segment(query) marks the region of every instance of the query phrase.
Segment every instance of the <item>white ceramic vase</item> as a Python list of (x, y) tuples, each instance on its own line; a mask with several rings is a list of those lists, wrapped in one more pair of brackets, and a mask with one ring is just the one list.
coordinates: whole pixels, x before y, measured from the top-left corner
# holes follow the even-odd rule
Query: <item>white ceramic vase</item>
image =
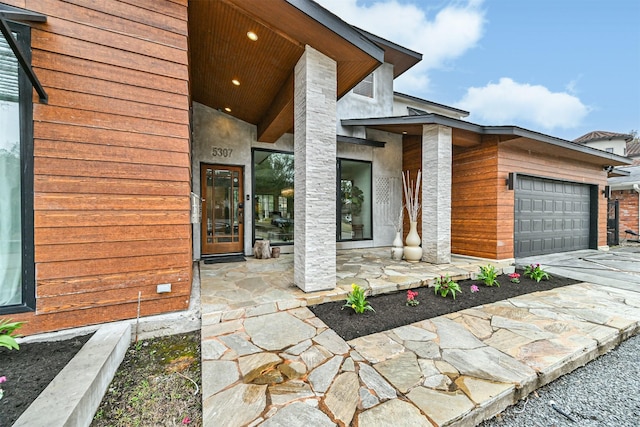
[(406, 261), (411, 262), (417, 262), (421, 260), (422, 256), (421, 239), (417, 231), (417, 222), (412, 221), (410, 224), (410, 230), (405, 240), (404, 255)]
[(391, 259), (396, 260), (401, 260), (403, 256), (404, 251), (402, 238), (402, 234), (401, 232), (397, 232), (394, 240), (392, 244), (391, 253)]

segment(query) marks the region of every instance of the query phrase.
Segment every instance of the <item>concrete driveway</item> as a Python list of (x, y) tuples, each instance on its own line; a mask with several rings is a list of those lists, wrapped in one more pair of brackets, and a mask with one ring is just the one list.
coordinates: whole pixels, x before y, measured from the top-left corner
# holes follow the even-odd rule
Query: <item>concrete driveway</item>
[(558, 275), (586, 282), (640, 292), (640, 245), (615, 248), (609, 251), (584, 250), (537, 256), (516, 259), (516, 265), (521, 267), (534, 263), (540, 263), (546, 271), (553, 275)]

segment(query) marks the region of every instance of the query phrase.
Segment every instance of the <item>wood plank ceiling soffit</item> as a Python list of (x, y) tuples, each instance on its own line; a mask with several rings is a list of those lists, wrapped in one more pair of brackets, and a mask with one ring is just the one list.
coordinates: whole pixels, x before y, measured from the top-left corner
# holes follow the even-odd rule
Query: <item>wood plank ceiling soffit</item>
[[(342, 96), (379, 65), (380, 61), (346, 40), (336, 33), (285, 1), (235, 0), (217, 0), (213, 1), (190, 1), (189, 6), (190, 69), (193, 100), (223, 112), (229, 107), (228, 114), (258, 127), (258, 140), (264, 142), (274, 142), (283, 134), (293, 129), (293, 71), (307, 44), (337, 61), (338, 83), (338, 97)], [(255, 42), (247, 37), (250, 30), (259, 36)], [(241, 85), (233, 85), (234, 78), (239, 81)]]

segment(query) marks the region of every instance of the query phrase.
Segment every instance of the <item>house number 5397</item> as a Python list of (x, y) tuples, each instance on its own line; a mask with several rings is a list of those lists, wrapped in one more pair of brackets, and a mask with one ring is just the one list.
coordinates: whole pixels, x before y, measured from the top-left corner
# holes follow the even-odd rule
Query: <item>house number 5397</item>
[(232, 153), (233, 149), (229, 148), (215, 147), (216, 146), (212, 147), (212, 155), (215, 157), (230, 157)]

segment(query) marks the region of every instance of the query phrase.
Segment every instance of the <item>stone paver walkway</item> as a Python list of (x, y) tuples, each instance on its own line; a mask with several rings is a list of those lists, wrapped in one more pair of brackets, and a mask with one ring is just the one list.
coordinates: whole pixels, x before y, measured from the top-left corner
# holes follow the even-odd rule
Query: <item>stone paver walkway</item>
[[(344, 255), (346, 262), (339, 262), (338, 275), (339, 290), (314, 296), (299, 293), (286, 281), (290, 272), (278, 266), (277, 260), (261, 260), (203, 268), (203, 290), (202, 365), (204, 426), (344, 426), (356, 424), (360, 427), (379, 426), (472, 426), (500, 411), (542, 385), (604, 353), (640, 329), (640, 294), (626, 290), (583, 284), (520, 296), (512, 299), (443, 316), (345, 342), (307, 309), (307, 304), (343, 298), (347, 287), (356, 280), (373, 289), (402, 289), (412, 281), (427, 282), (440, 272), (450, 269), (464, 275), (476, 270), (478, 261), (467, 260), (446, 267), (398, 263), (393, 265), (373, 251), (364, 257), (353, 252)], [(228, 287), (223, 291), (217, 288), (226, 281)], [(281, 273), (257, 274), (272, 269)], [(240, 298), (225, 293), (235, 291)]]

